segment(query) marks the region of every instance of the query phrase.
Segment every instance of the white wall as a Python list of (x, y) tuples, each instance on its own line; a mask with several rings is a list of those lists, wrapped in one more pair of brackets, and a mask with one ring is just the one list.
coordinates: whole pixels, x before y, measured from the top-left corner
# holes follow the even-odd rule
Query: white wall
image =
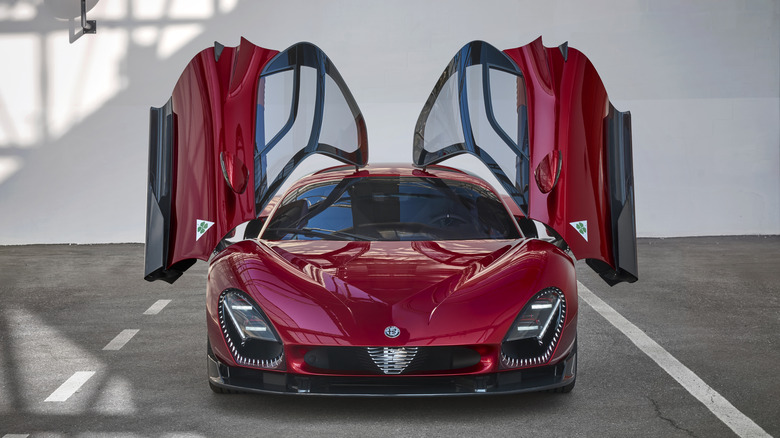
[[(97, 35), (76, 36), (77, 21), (62, 20), (64, 9), (78, 0), (0, 0), (0, 187), (0, 244), (59, 242), (141, 242), (144, 237), (148, 108), (165, 103), (179, 74), (193, 55), (215, 41), (236, 46), (241, 35), (258, 45), (281, 50), (301, 40), (319, 45), (339, 68), (367, 118), (372, 161), (410, 161), (412, 132), (418, 113), (442, 70), (461, 45), (479, 38), (501, 48), (520, 47), (542, 34), (547, 47), (566, 42), (587, 54), (601, 74), (614, 105), (633, 114), (638, 235), (661, 236), (780, 233), (780, 6), (777, 1), (628, 1), (435, 1), (407, 0), (389, 1), (123, 0), (100, 0), (87, 16), (97, 21)], [(459, 162), (477, 169), (471, 160), (458, 158)]]

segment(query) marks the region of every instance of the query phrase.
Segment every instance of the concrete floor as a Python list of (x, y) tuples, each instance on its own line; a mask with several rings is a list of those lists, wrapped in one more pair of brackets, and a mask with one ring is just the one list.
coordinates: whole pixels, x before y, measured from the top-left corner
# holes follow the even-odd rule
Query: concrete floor
[[(201, 261), (174, 285), (143, 281), (143, 246), (135, 244), (82, 246), (54, 245), (0, 247), (0, 437), (11, 434), (38, 436), (256, 436), (279, 435), (354, 436), (670, 436), (691, 437), (734, 436), (731, 430), (590, 306), (580, 299), (578, 383), (573, 393), (430, 399), (355, 399), (213, 394), (206, 385), (204, 304), (206, 264)], [(765, 431), (780, 437), (778, 406), (780, 359), (780, 236), (639, 239), (640, 282), (608, 288), (584, 263), (578, 265), (579, 281), (659, 344)], [(44, 401), (77, 371), (94, 371), (94, 375), (65, 402)], [(127, 328), (139, 331), (120, 350), (102, 349)], [(158, 314), (143, 314), (160, 299), (171, 300)]]

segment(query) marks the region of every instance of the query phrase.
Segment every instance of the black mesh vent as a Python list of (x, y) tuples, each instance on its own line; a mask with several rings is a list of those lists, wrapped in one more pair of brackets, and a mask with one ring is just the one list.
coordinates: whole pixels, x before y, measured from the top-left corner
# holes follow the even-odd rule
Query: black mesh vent
[[(312, 349), (305, 354), (304, 359), (307, 365), (322, 371), (349, 372), (360, 374), (384, 374), (371, 358), (367, 347), (322, 347)], [(473, 367), (480, 363), (481, 357), (477, 351), (466, 347), (418, 347), (415, 357), (404, 370), (401, 374), (432, 374), (457, 370), (462, 370)]]

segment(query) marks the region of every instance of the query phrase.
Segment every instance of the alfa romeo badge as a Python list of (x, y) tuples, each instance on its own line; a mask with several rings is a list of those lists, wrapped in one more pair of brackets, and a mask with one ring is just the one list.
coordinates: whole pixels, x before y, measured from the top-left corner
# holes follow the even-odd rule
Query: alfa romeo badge
[(399, 336), (400, 334), (400, 330), (398, 327), (394, 326), (389, 326), (384, 330), (384, 334), (389, 338), (395, 338)]

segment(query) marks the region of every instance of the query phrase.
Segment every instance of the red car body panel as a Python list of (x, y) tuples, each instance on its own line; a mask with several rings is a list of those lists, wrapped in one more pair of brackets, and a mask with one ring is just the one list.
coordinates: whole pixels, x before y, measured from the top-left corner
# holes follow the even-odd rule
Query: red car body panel
[[(238, 48), (215, 46), (196, 55), (183, 73), (166, 105), (151, 112), (145, 279), (173, 282), (197, 259), (209, 260), (206, 301), (209, 377), (212, 388), (328, 394), (397, 395), (509, 392), (562, 388), (571, 391), (576, 373), (578, 301), (574, 258), (585, 259), (609, 284), (637, 280), (629, 114), (615, 111), (596, 72), (585, 56), (569, 47), (545, 48), (540, 41), (502, 52), (483, 42), (468, 43), (450, 63), (424, 108), (415, 131), (412, 165), (367, 166), (367, 135), (362, 115), (331, 61), (315, 46), (302, 42), (282, 52), (257, 47), (243, 39)], [(281, 211), (298, 214), (297, 227), (338, 191), (296, 200), (299, 193), (374, 178), (416, 178), (441, 187), (451, 180), (480, 194), (467, 208), (493, 216), (503, 215), (499, 201), (517, 223), (506, 217), (513, 233), (470, 240), (384, 240), (351, 235), (355, 240), (294, 240), (299, 236), (260, 238)], [(444, 125), (465, 136), (463, 141), (427, 151), (426, 123), (437, 118), (433, 107), (446, 79), (460, 74)], [(301, 160), (313, 152), (329, 155), (350, 165), (322, 170), (297, 182), (284, 194), (271, 198)], [(478, 156), (496, 176), (509, 195), (500, 195), (482, 178), (437, 163), (465, 151)], [(499, 125), (491, 100), (507, 99), (518, 131), (516, 140)], [(392, 369), (409, 353), (420, 363), (445, 350), (445, 365)], [(512, 76), (509, 95), (493, 95), (489, 67)], [(510, 152), (480, 147), (474, 139), (489, 127)], [(465, 98), (471, 86), (485, 94), (481, 108)], [(481, 83), (468, 82), (469, 67), (482, 66)], [(348, 355), (349, 366), (321, 367), (320, 356), (335, 363)], [(533, 220), (543, 223), (552, 236), (536, 238)], [(370, 198), (378, 195), (376, 181), (360, 188)], [(289, 108), (273, 104), (273, 95), (289, 97)], [(349, 228), (329, 227), (333, 237), (345, 237)], [(508, 159), (515, 166), (513, 179), (499, 161)], [(306, 94), (304, 68), (315, 82)], [(244, 240), (230, 240), (244, 223)], [(456, 239), (463, 239), (460, 229), (449, 226)]]
[[(175, 207), (175, 221), (183, 225), (174, 228), (169, 264), (173, 265), (185, 259), (197, 259), (206, 260), (221, 239), (236, 226), (255, 218), (254, 191), (245, 188), (254, 178), (253, 159), (255, 114), (250, 109), (254, 107), (258, 76), (265, 64), (279, 52), (258, 47), (243, 39), (238, 48), (223, 47), (219, 60), (215, 60), (214, 48), (207, 49), (198, 54), (187, 67), (175, 87), (172, 96), (174, 113), (177, 118), (176, 135), (177, 141), (189, 147), (177, 149), (174, 191), (172, 203)], [(206, 220), (214, 223), (199, 240), (194, 238), (197, 220)], [(239, 182), (235, 192), (224, 180), (221, 161), (228, 167), (232, 180)]]
[[(414, 165), (423, 167), (462, 153), (471, 153), (483, 161), (517, 202), (524, 215), (547, 225), (561, 236), (577, 259), (585, 259), (611, 285), (623, 281), (636, 282), (637, 274), (630, 126), (630, 114), (616, 111), (610, 103), (604, 86), (594, 67), (582, 53), (567, 46), (545, 48), (540, 38), (524, 46), (500, 52), (485, 42), (473, 42), (463, 47), (443, 73), (422, 112), (416, 128)], [(518, 114), (523, 109), (527, 114), (527, 144), (510, 132), (504, 132), (496, 113), (501, 107), (491, 101), (509, 97), (515, 99)], [(439, 141), (442, 107), (451, 99), (461, 126), (449, 122), (448, 129), (457, 129), (464, 138), (461, 144), (451, 139), (443, 144)], [(518, 78), (518, 90), (510, 96), (497, 94), (490, 75), (496, 72), (505, 72)], [(472, 114), (478, 106), (469, 99), (481, 98), (484, 93), (486, 114)], [(447, 82), (458, 75), (457, 95), (447, 88)], [(507, 161), (507, 152), (518, 159), (516, 172)], [(484, 132), (488, 127), (495, 132), (487, 145)], [(431, 124), (435, 127), (430, 140), (427, 129)], [(520, 121), (521, 131), (526, 122)]]
[[(212, 260), (208, 278), (207, 314), (211, 347), (220, 361), (237, 367), (219, 327), (217, 303), (221, 292), (238, 285), (258, 303), (272, 322), (285, 347), (288, 371), (307, 374), (322, 374), (304, 364), (303, 355), (311, 346), (483, 346), (481, 366), (470, 372), (498, 372), (498, 353), (501, 343), (517, 315), (528, 300), (540, 290), (552, 286), (565, 292), (567, 309), (562, 338), (549, 362), (553, 364), (570, 353), (576, 336), (577, 304), (574, 264), (571, 258), (552, 244), (534, 239), (515, 240), (367, 242), (363, 241), (244, 241), (229, 247)], [(351, 177), (422, 173), (418, 171), (381, 168), (354, 172)], [(305, 178), (304, 184), (345, 178), (344, 172), (333, 172)], [(402, 328), (400, 336), (389, 340), (383, 330), (391, 324)], [(475, 181), (470, 175), (446, 172), (448, 178)], [(426, 177), (436, 177), (427, 171)]]
[[(240, 46), (208, 48), (196, 55), (187, 66), (175, 86), (169, 104), (170, 112), (168, 120), (158, 122), (170, 131), (172, 149), (169, 163), (150, 164), (150, 175), (153, 171), (157, 177), (170, 179), (169, 203), (171, 210), (167, 215), (166, 251), (158, 265), (149, 268), (150, 252), (147, 246), (147, 269), (144, 275), (149, 279), (155, 278), (154, 270), (164, 270), (182, 264), (184, 270), (196, 259), (206, 260), (222, 238), (237, 226), (256, 217), (253, 189), (246, 189), (254, 180), (254, 157), (255, 105), (258, 77), (265, 64), (279, 52), (258, 47), (242, 38)], [(202, 233), (198, 232), (199, 220), (214, 224)], [(151, 143), (155, 142), (155, 109), (153, 109)], [(225, 184), (226, 177), (236, 186)], [(157, 196), (156, 202), (161, 203), (163, 196)], [(165, 164), (169, 169), (158, 169)], [(149, 208), (155, 208), (152, 200)]]
[[(311, 153), (323, 153), (344, 162), (359, 166), (368, 163), (367, 135), (362, 115), (336, 69), (319, 49), (307, 43), (298, 43), (282, 53), (256, 46), (242, 38), (239, 47), (225, 47), (218, 44), (202, 51), (191, 60), (180, 77), (167, 105), (151, 109), (149, 187), (148, 192), (145, 278), (150, 281), (160, 279), (173, 282), (198, 259), (207, 260), (222, 239), (243, 223), (255, 219), (287, 176), (300, 161)], [(320, 129), (313, 128), (311, 137), (289, 161), (272, 170), (278, 178), (267, 182), (266, 158), (272, 146), (256, 145), (258, 128), (264, 125), (265, 88), (261, 88), (261, 76), (269, 77), (286, 69), (294, 69), (298, 76), (301, 65), (315, 66), (321, 78), (325, 76), (341, 90), (346, 104), (352, 112), (357, 141), (354, 152), (341, 150), (338, 145), (318, 144)], [(324, 80), (319, 78), (315, 117), (324, 105)], [(287, 125), (281, 130), (288, 129), (299, 116), (298, 105), (294, 105)], [(300, 86), (297, 75), (295, 87)]]
[[(561, 166), (556, 189), (544, 194), (538, 184), (530, 184), (529, 217), (547, 224), (562, 236), (578, 259), (597, 259), (605, 261), (615, 268), (608, 196), (607, 165), (604, 131), (604, 119), (609, 113), (609, 100), (604, 86), (591, 62), (579, 50), (568, 48), (566, 61), (559, 47), (545, 48), (540, 38), (527, 45), (504, 51), (518, 66), (526, 78), (530, 132), (530, 168), (536, 170), (549, 154), (556, 152), (560, 154)], [(570, 223), (587, 220), (587, 241)]]

